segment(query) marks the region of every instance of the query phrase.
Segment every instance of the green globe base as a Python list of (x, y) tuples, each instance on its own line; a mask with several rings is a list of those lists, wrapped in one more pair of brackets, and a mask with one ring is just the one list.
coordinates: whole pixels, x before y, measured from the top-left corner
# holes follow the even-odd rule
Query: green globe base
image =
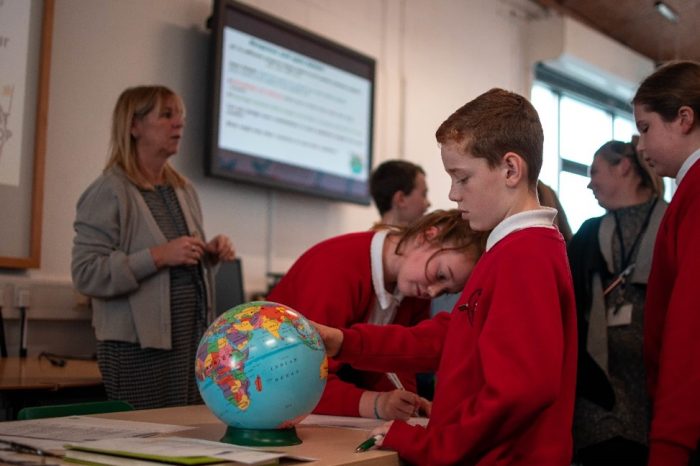
[(297, 436), (295, 427), (284, 429), (250, 429), (227, 427), (226, 433), (220, 441), (226, 443), (244, 446), (251, 446), (255, 447), (262, 446), (266, 447), (277, 446), (287, 446), (301, 444), (301, 439)]

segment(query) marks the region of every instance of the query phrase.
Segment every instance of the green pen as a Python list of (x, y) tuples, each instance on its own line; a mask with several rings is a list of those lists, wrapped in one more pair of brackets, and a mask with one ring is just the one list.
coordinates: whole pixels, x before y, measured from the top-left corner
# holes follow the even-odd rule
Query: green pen
[(355, 450), (356, 453), (368, 451), (367, 450), (374, 446), (376, 442), (384, 436), (383, 434), (376, 434), (368, 438), (359, 445)]

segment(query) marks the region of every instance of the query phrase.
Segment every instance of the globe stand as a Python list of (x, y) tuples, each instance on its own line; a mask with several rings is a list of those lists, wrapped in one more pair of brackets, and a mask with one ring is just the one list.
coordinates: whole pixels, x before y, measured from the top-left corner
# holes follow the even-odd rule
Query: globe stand
[(228, 426), (225, 434), (220, 441), (226, 443), (244, 446), (263, 447), (270, 447), (295, 445), (303, 443), (297, 435), (294, 427), (283, 429), (254, 429), (236, 428)]

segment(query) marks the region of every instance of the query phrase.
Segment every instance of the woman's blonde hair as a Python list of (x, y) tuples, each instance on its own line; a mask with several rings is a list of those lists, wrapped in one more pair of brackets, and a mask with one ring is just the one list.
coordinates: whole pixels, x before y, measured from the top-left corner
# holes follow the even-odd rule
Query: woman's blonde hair
[[(138, 164), (135, 141), (131, 131), (134, 120), (141, 119), (152, 111), (158, 111), (164, 100), (173, 97), (178, 111), (184, 114), (184, 104), (181, 98), (174, 92), (165, 86), (154, 85), (152, 86), (140, 86), (128, 88), (119, 96), (113, 112), (110, 146), (110, 155), (105, 170), (116, 166), (120, 167), (131, 181), (141, 188), (148, 189), (153, 189), (151, 183), (147, 181)], [(164, 167), (164, 179), (165, 183), (174, 187), (184, 187), (187, 183), (186, 179), (173, 168), (167, 161)]]
[(629, 158), (635, 171), (640, 179), (641, 186), (650, 189), (655, 196), (663, 197), (664, 187), (662, 178), (654, 172), (648, 164), (636, 149), (636, 142), (633, 137), (633, 142), (625, 142), (613, 140), (602, 145), (593, 156), (600, 156), (613, 166), (619, 164), (623, 158)]

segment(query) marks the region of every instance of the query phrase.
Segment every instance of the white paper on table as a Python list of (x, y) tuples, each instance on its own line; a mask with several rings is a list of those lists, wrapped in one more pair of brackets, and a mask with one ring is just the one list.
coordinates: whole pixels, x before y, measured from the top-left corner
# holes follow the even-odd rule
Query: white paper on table
[[(267, 463), (289, 455), (283, 453), (264, 451), (218, 442), (173, 436), (174, 437), (140, 438), (116, 438), (74, 443), (69, 444), (70, 446), (103, 451), (119, 451), (163, 457), (185, 457), (200, 456), (213, 457), (246, 464), (258, 464)], [(309, 462), (315, 458), (308, 458)]]
[(63, 445), (67, 443), (109, 438), (138, 437), (146, 437), (192, 429), (193, 427), (145, 422), (118, 420), (79, 416), (63, 417), (31, 420), (0, 422), (0, 438), (26, 444), (34, 447), (52, 451), (63, 450)]
[[(370, 431), (379, 426), (383, 425), (387, 421), (380, 419), (376, 419), (357, 417), (336, 416), (311, 414), (300, 422), (301, 425), (328, 427), (337, 427)], [(428, 418), (418, 417), (411, 417), (408, 422), (411, 425), (417, 425), (426, 426), (428, 422)]]
[[(63, 450), (63, 445), (67, 442), (59, 440), (38, 439), (16, 436), (10, 436), (0, 435), (0, 439), (8, 441), (20, 443), (41, 450), (57, 453), (61, 453)], [(0, 448), (2, 448), (2, 444), (0, 444)]]

